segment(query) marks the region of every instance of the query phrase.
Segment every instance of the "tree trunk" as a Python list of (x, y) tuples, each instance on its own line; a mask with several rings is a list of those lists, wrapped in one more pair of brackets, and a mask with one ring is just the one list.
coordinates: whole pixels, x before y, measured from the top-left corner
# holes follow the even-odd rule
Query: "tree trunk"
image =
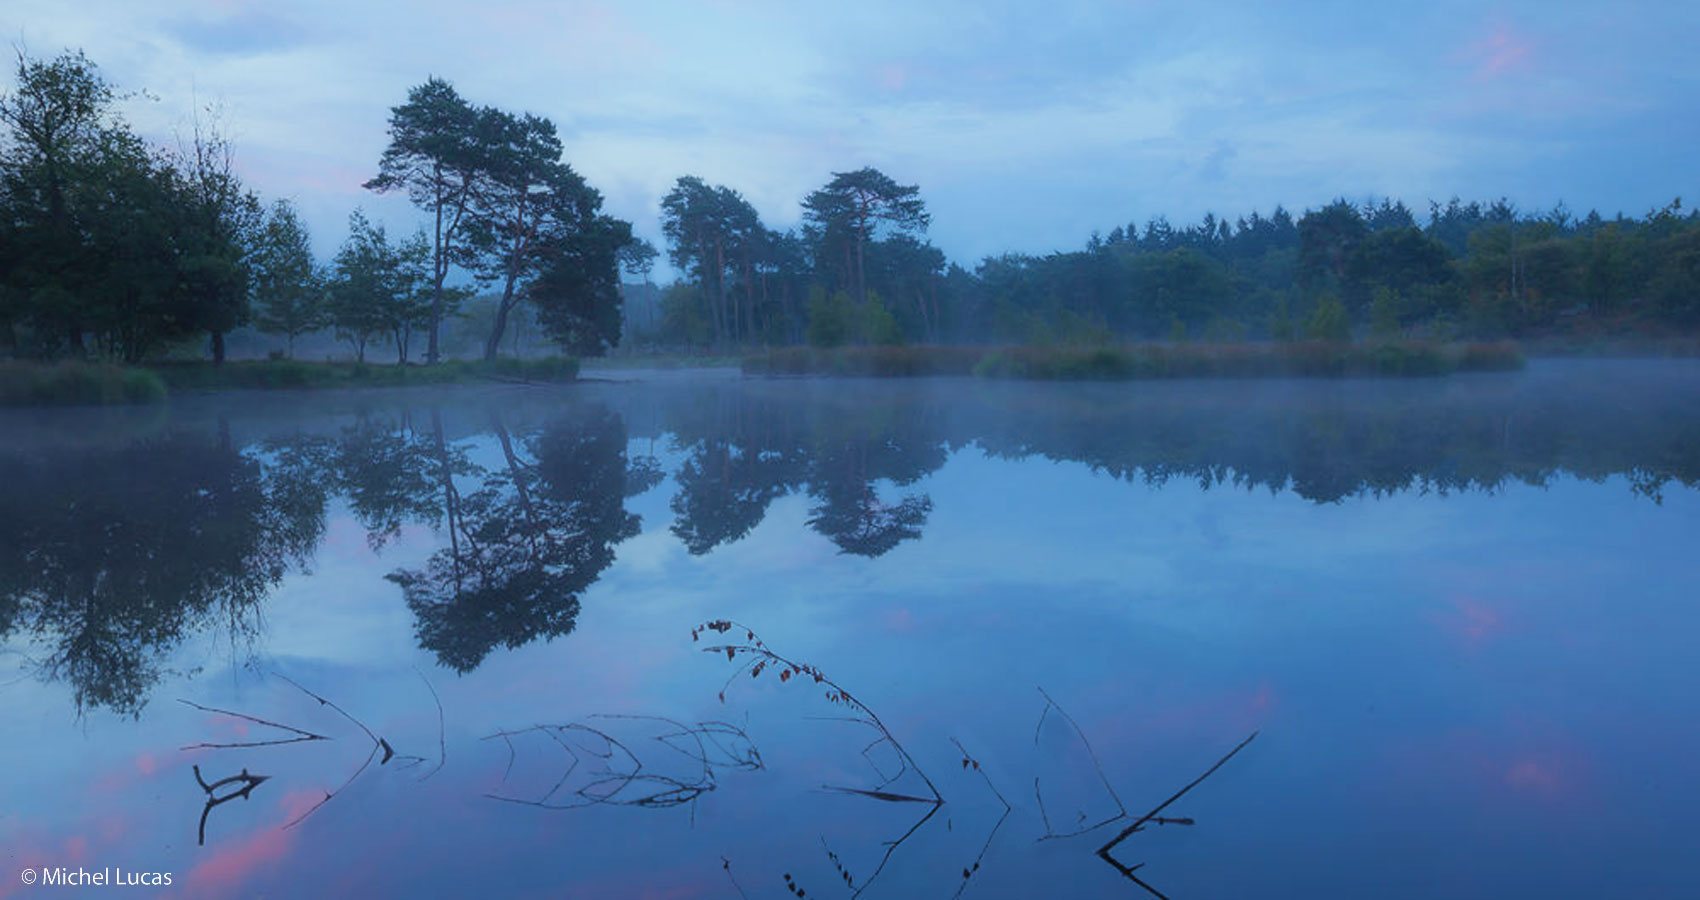
[(483, 357), (486, 362), (495, 360), (499, 350), (499, 346), (506, 330), (507, 318), (513, 306), (515, 290), (511, 278), (505, 286), (503, 296), (496, 306), (492, 331), (487, 340)]
[[(447, 271), (447, 259), (448, 249), (445, 245), (443, 230), (443, 206), (446, 199), (439, 190), (435, 198), (434, 217), (433, 298), (428, 332), (427, 365), (435, 365), (439, 359), (439, 328), (443, 313), (443, 286)], [(441, 185), (441, 162), (433, 163), (433, 178), (436, 184)]]
[(725, 266), (723, 242), (717, 237), (715, 241), (716, 261), (716, 300), (717, 346), (724, 346), (730, 334), (727, 312), (727, 296), (724, 283)]
[(224, 363), (226, 355), (225, 337), (223, 331), (212, 331), (212, 352), (215, 365), (220, 365)]

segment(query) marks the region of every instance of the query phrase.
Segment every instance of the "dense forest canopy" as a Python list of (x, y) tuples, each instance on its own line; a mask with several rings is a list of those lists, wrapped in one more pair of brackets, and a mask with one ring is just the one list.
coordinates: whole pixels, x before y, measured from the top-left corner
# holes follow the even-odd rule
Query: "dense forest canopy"
[(542, 116), (469, 103), (445, 79), (428, 78), (389, 113), (388, 140), (366, 189), (404, 194), (423, 216), (413, 235), (395, 238), (355, 209), (344, 244), (331, 261), (314, 261), (306, 227), (287, 199), (266, 204), (237, 177), (232, 146), (213, 124), (196, 123), (192, 140), (174, 151), (149, 147), (115, 111), (121, 95), (81, 53), (67, 53), (46, 62), (19, 55), (14, 87), (0, 103), (0, 352), (32, 357), (100, 357), (131, 362), (198, 340), (222, 361), (227, 334), (246, 325), (278, 337), (287, 356), (301, 336), (330, 329), (358, 359), (382, 343), (404, 364), (420, 341), (426, 363), (440, 359), (445, 322), (473, 322), (484, 359), (497, 357), (515, 322), (525, 322), (574, 354), (602, 354), (622, 341), (653, 348), (726, 350), (795, 344), (1102, 343), (1111, 341), (1515, 337), (1561, 334), (1689, 335), (1700, 323), (1700, 215), (1676, 201), (1638, 216), (1521, 211), (1509, 202), (1428, 201), (1426, 211), (1393, 199), (1358, 204), (1341, 199), (1296, 214), (1281, 207), (1175, 226), (1161, 216), (1095, 233), (1077, 251), (988, 257), (969, 268), (951, 261), (925, 237), (931, 218), (921, 189), (872, 167), (836, 172), (799, 201), (800, 228), (770, 228), (738, 188), (681, 176), (658, 204), (668, 259), (681, 278), (662, 292), (657, 313), (628, 336), (621, 275), (648, 277), (660, 252), (601, 209), (602, 195), (567, 163), (555, 124)]

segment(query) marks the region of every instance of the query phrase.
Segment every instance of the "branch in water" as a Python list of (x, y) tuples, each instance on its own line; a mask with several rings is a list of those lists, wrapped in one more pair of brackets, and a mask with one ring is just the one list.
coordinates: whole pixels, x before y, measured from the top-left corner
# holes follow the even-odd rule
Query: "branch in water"
[(1119, 872), (1159, 898), (1164, 896), (1132, 873), (1145, 864), (1129, 867), (1114, 858), (1111, 852), (1116, 846), (1150, 822), (1191, 825), (1194, 821), (1190, 818), (1164, 819), (1159, 814), (1214, 773), (1248, 745), (1258, 736), (1258, 732), (1254, 732), (1230, 751), (1202, 774), (1127, 827), (1096, 851), (1097, 855)]

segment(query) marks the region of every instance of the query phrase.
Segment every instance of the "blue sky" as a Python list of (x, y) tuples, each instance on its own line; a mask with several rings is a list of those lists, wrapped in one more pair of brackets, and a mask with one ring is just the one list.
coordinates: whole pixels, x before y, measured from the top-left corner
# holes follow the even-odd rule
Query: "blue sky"
[(933, 214), (932, 239), (954, 260), (970, 266), (984, 255), (1079, 248), (1090, 232), (1162, 214), (1181, 224), (1212, 210), (1222, 216), (1392, 195), (1422, 211), (1430, 199), (1511, 197), (1521, 208), (1640, 213), (1680, 195), (1699, 200), (1700, 76), (1691, 41), (1700, 31), (1700, 3), (1433, 2), (1399, 6), (1353, 3), (1102, 2), (757, 3), (345, 2), (10, 0), (0, 15), (0, 34), (38, 58), (81, 47), (117, 85), (158, 97), (127, 101), (123, 111), (138, 130), (165, 143), (187, 130), (196, 106), (217, 105), (246, 180), (266, 197), (289, 197), (304, 210), (321, 254), (335, 248), (356, 205), (398, 230), (424, 220), (401, 200), (362, 191), (385, 144), (388, 110), (431, 74), (450, 79), (470, 102), (541, 113), (560, 125), (570, 162), (607, 196), (607, 207), (661, 247), (657, 203), (677, 177), (690, 173), (740, 190), (775, 228), (796, 225), (801, 198), (836, 172), (871, 165), (920, 188)]

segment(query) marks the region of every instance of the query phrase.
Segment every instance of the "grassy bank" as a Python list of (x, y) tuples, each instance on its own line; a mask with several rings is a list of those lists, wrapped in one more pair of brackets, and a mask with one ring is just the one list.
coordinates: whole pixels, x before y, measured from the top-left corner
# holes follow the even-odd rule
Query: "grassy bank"
[(935, 346), (906, 346), (902, 347), (847, 347), (824, 350), (806, 347), (785, 348), (746, 358), (742, 364), (745, 374), (778, 375), (820, 374), (887, 377), (969, 374), (991, 350), (987, 348)]
[(593, 357), (585, 359), (583, 365), (584, 370), (605, 371), (617, 371), (647, 369), (671, 370), (705, 368), (736, 368), (742, 364), (743, 357), (734, 356), (659, 354), (648, 354), (641, 353), (632, 355)]
[(0, 361), (0, 406), (101, 405), (160, 402), (171, 392), (217, 390), (286, 389), (338, 389), (485, 383), (492, 381), (527, 383), (569, 382), (576, 379), (580, 364), (573, 358), (553, 357), (536, 359), (499, 359), (493, 362), (453, 360), (432, 366), (278, 360), (230, 362), (220, 365), (205, 362), (161, 362), (138, 368), (79, 362), (39, 363), (19, 361)]
[(140, 404), (162, 402), (167, 396), (166, 385), (158, 376), (147, 370), (104, 364), (65, 362), (45, 364), (16, 361), (0, 361), (0, 406), (43, 406)]
[(822, 374), (885, 377), (974, 374), (978, 376), (1046, 380), (1113, 380), (1209, 377), (1400, 377), (1441, 375), (1463, 371), (1503, 371), (1523, 368), (1524, 359), (1516, 345), (1507, 342), (1452, 344), (1401, 341), (1346, 344), (1314, 342), (1283, 344), (1144, 344), (1082, 348), (1058, 347), (861, 347), (826, 350), (791, 348), (748, 358), (743, 367), (747, 374), (780, 375)]
[(286, 389), (325, 389), (414, 386), (474, 383), (493, 381), (536, 382), (562, 382), (575, 380), (579, 370), (577, 359), (551, 357), (536, 359), (501, 358), (493, 362), (450, 360), (432, 366), (278, 360), (230, 362), (220, 365), (202, 362), (162, 363), (150, 366), (171, 390)]

